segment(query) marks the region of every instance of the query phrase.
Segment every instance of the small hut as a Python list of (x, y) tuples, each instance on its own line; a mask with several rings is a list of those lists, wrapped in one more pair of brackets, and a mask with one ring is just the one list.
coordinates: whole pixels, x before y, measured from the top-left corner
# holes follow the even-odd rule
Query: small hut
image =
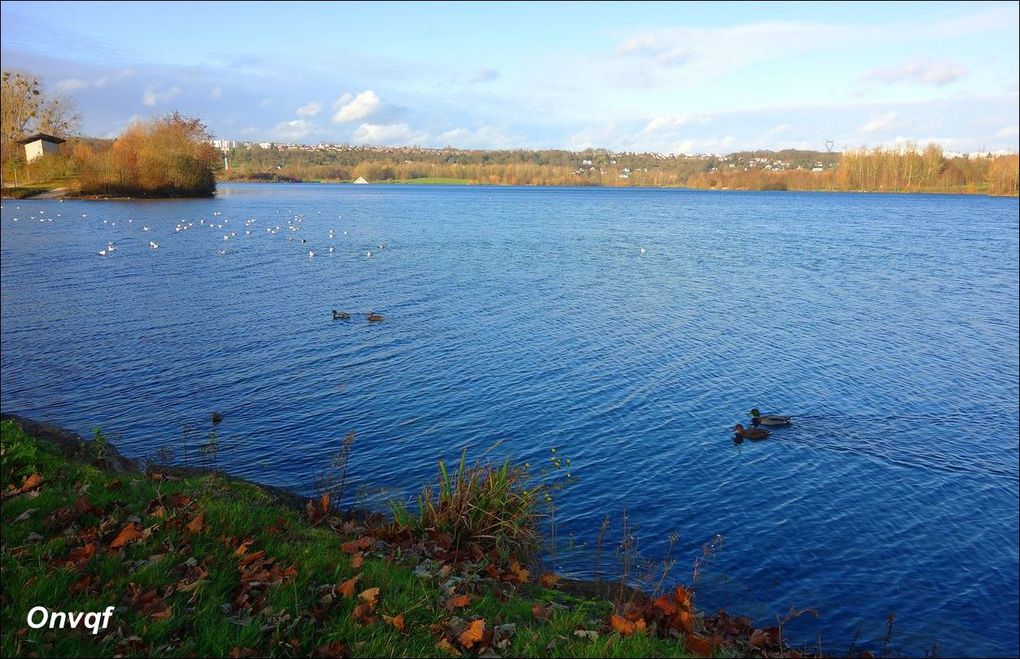
[(59, 145), (67, 140), (42, 133), (37, 133), (17, 141), (25, 147), (26, 162), (31, 162), (40, 157), (47, 154), (57, 154), (59, 151)]
[(356, 180), (353, 181), (354, 184), (368, 184), (368, 182), (363, 176), (359, 176)]

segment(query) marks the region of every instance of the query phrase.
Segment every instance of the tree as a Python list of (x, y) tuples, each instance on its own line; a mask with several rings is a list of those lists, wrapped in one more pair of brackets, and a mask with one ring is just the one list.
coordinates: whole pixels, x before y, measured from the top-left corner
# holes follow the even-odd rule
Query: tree
[(0, 91), (0, 130), (2, 141), (0, 156), (5, 164), (17, 158), (22, 153), (16, 141), (33, 132), (44, 132), (60, 136), (67, 136), (77, 131), (80, 120), (72, 99), (63, 95), (47, 96), (39, 79), (32, 74), (3, 70)]

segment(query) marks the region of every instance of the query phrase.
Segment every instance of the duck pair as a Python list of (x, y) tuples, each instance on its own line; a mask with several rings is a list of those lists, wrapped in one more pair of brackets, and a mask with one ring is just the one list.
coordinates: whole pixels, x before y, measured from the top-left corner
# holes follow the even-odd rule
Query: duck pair
[(771, 414), (765, 415), (761, 414), (758, 408), (753, 408), (749, 413), (752, 418), (752, 428), (745, 428), (740, 424), (735, 424), (734, 431), (741, 439), (761, 440), (769, 437), (769, 431), (758, 426), (771, 426), (773, 427), (791, 425), (791, 417), (783, 415)]
[[(334, 309), (332, 312), (332, 316), (334, 320), (347, 320), (351, 318), (351, 313), (340, 311)], [(379, 322), (384, 320), (383, 316), (370, 311), (367, 315), (367, 320), (370, 322)]]

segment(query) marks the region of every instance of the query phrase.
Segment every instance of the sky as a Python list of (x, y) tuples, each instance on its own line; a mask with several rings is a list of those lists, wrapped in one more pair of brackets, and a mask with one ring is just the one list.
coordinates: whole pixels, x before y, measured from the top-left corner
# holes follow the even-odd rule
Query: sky
[(1020, 2), (537, 3), (1, 2), (0, 43), (3, 69), (35, 73), (49, 92), (71, 96), (82, 116), (82, 134), (113, 138), (132, 122), (176, 111), (202, 120), (217, 138), (248, 141), (406, 145), (478, 149), (557, 148), (692, 154), (791, 148), (820, 150), (937, 143), (950, 152), (1017, 151), (1020, 146), (1018, 83), (1020, 51)]

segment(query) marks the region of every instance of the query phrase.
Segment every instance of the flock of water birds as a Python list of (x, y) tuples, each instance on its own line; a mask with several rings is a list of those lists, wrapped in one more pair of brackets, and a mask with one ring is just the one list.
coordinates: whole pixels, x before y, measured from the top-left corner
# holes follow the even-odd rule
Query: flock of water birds
[(751, 417), (752, 428), (746, 428), (741, 424), (736, 424), (733, 429), (735, 442), (740, 443), (745, 439), (756, 441), (766, 439), (771, 432), (759, 426), (779, 427), (791, 425), (793, 419), (789, 416), (776, 414), (762, 414), (758, 408), (752, 408), (749, 413)]
[[(253, 217), (246, 218), (238, 230), (230, 230), (231, 219), (222, 217), (222, 211), (214, 211), (210, 219), (187, 220), (176, 222), (173, 235), (181, 234), (196, 228), (218, 232), (223, 231), (222, 240), (226, 243), (241, 236), (252, 236), (257, 230), (256, 225), (259, 221)], [(317, 257), (324, 248), (311, 246), (308, 239), (301, 235), (305, 214), (286, 213), (289, 218), (283, 223), (275, 224), (264, 229), (269, 236), (275, 236), (285, 231), (286, 242), (299, 244), (309, 259)], [(13, 222), (37, 220), (42, 223), (52, 223), (54, 219), (63, 217), (62, 213), (48, 213), (44, 210), (35, 211), (16, 206), (15, 211), (25, 211), (26, 215), (12, 217)], [(388, 247), (386, 241), (368, 246), (363, 245), (355, 252), (367, 258), (372, 258)], [(336, 254), (338, 235), (336, 229), (330, 227), (327, 234), (328, 241), (325, 247), (325, 254)], [(102, 258), (111, 257), (118, 249), (118, 245), (113, 239), (95, 253)], [(350, 320), (350, 313), (333, 309), (332, 316), (334, 320)], [(383, 320), (383, 315), (370, 311), (365, 314), (369, 322), (379, 322)], [(137, 226), (144, 235), (153, 230), (152, 226), (138, 222)], [(118, 220), (103, 219), (102, 224), (112, 229), (117, 228)], [(148, 250), (160, 250), (160, 242), (149, 239)], [(227, 256), (230, 252), (224, 248), (218, 248), (217, 256)], [(134, 217), (125, 221), (134, 229), (136, 224)], [(87, 220), (90, 216), (83, 212), (80, 219)], [(341, 236), (347, 236), (349, 231), (343, 230)], [(341, 220), (343, 215), (338, 215), (336, 220)], [(284, 214), (283, 210), (278, 210), (277, 214)]]

